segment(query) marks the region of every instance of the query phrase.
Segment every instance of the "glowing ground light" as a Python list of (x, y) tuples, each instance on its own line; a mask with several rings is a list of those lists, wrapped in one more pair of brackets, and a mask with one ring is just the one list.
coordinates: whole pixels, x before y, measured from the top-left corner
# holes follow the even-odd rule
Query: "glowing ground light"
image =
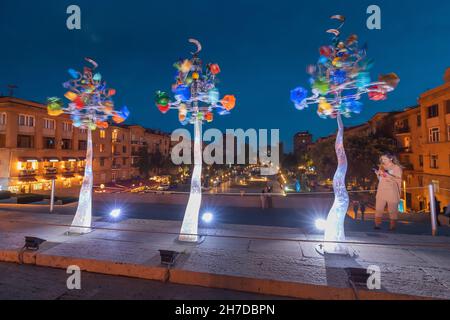
[(315, 222), (315, 227), (320, 231), (324, 231), (326, 228), (327, 221), (324, 219), (317, 219)]
[(110, 216), (114, 218), (118, 218), (121, 214), (121, 209), (114, 209), (110, 212)]
[(213, 220), (213, 214), (211, 212), (207, 212), (202, 215), (202, 221), (206, 223), (211, 223)]

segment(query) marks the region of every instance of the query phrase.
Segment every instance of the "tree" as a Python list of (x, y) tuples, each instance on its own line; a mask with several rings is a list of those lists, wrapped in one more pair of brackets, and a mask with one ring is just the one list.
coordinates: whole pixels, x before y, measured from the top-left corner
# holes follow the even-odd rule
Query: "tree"
[[(396, 154), (399, 150), (396, 142), (393, 138), (377, 135), (371, 135), (367, 136), (352, 136), (346, 137), (344, 142), (348, 159), (348, 181), (356, 182), (360, 186), (366, 189), (372, 186), (376, 183), (376, 177), (372, 172), (372, 168), (378, 165), (380, 155), (387, 152)], [(334, 156), (334, 142), (330, 139), (325, 141), (317, 143), (310, 153), (320, 179), (324, 180), (332, 178), (336, 164), (336, 159)]]

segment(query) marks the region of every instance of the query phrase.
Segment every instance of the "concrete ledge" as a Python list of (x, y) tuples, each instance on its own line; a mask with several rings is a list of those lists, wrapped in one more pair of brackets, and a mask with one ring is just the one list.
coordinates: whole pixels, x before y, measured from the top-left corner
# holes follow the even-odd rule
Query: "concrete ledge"
[(0, 261), (5, 262), (7, 262), (20, 263), (19, 256), (19, 250), (0, 250)]
[(0, 254), (0, 261), (18, 263), (62, 269), (66, 270), (69, 265), (78, 265), (81, 270), (95, 273), (160, 281), (188, 285), (232, 290), (302, 299), (327, 300), (353, 300), (357, 299), (366, 300), (424, 300), (428, 298), (378, 291), (358, 290), (356, 296), (352, 288), (343, 288), (266, 279), (261, 279), (236, 276), (215, 274), (174, 269), (169, 270), (163, 267), (112, 262), (90, 259), (67, 257), (43, 254), (36, 252), (24, 252), (21, 262), (19, 256), (19, 251), (11, 250), (2, 250)]
[(167, 269), (162, 267), (158, 267), (142, 265), (122, 263), (89, 259), (66, 257), (42, 254), (38, 254), (36, 257), (35, 265), (44, 267), (48, 267), (64, 269), (72, 265), (79, 266), (81, 270), (90, 272), (110, 275), (123, 276), (151, 280), (166, 281), (167, 277)]
[[(170, 272), (169, 282), (173, 283), (223, 289), (227, 289), (255, 293), (280, 296), (303, 299), (328, 300), (352, 300), (357, 299), (352, 288), (337, 288), (333, 287), (298, 283), (266, 279), (261, 279), (224, 275), (220, 275), (173, 269)], [(427, 300), (427, 298), (377, 291), (357, 290), (358, 299), (367, 300)]]

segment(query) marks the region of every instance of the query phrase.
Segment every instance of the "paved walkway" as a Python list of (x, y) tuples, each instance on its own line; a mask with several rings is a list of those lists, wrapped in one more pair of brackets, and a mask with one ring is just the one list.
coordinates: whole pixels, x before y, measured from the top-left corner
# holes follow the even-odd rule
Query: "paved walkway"
[[(4, 212), (0, 215), (0, 261), (15, 262), (66, 269), (70, 265), (78, 265), (84, 271), (163, 281), (174, 283), (235, 290), (306, 299), (374, 299), (433, 298), (450, 299), (450, 238), (367, 232), (348, 232), (349, 249), (357, 253), (355, 257), (320, 256), (314, 248), (321, 241), (322, 235), (307, 233), (303, 229), (241, 225), (216, 225), (214, 229), (201, 229), (200, 233), (208, 235), (202, 244), (196, 246), (177, 243), (175, 239), (181, 222), (131, 219), (115, 222), (108, 222), (95, 217), (94, 225), (97, 229), (83, 236), (68, 236), (64, 234), (73, 217), (66, 215), (57, 215)], [(346, 268), (361, 268), (365, 270), (369, 265), (378, 265), (381, 270), (381, 290), (370, 290), (349, 281)], [(38, 252), (25, 252), (21, 258), (18, 252), (24, 243), (24, 235), (40, 237), (47, 240)], [(159, 249), (175, 250), (181, 253), (174, 266), (169, 269), (160, 264)]]
[(200, 300), (216, 299), (221, 300), (276, 300), (285, 298), (229, 290), (208, 288), (167, 283), (156, 281), (83, 272), (80, 281), (81, 289), (68, 290), (66, 283), (69, 276), (65, 270), (51, 268), (0, 262), (0, 300), (187, 300), (191, 299)]

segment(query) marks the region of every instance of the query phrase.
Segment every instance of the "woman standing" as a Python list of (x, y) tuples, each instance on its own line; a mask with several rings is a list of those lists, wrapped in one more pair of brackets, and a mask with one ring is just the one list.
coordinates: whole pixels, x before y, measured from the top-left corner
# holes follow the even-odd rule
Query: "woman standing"
[(395, 230), (398, 217), (398, 207), (400, 200), (402, 176), (402, 169), (398, 160), (394, 155), (386, 153), (380, 157), (380, 166), (375, 172), (379, 180), (379, 182), (376, 197), (375, 229), (380, 229), (385, 208), (387, 205), (390, 219), (390, 230)]

